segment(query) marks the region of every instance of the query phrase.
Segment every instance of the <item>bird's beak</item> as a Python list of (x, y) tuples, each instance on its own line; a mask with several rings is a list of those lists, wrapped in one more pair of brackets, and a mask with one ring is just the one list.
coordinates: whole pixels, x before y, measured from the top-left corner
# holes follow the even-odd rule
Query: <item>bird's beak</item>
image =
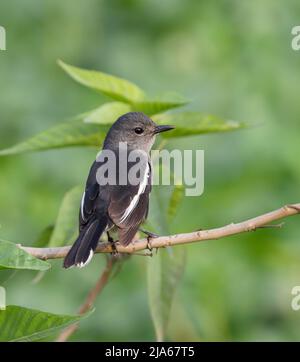
[(171, 130), (175, 128), (174, 126), (166, 125), (159, 125), (161, 126), (156, 126), (154, 132), (154, 134), (159, 134), (157, 133), (165, 132)]

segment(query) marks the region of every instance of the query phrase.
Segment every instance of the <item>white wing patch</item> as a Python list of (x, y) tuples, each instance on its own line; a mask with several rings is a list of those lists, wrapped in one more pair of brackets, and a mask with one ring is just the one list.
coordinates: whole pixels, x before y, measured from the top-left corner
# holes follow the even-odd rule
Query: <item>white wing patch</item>
[(84, 206), (85, 192), (84, 192), (82, 197), (81, 204), (81, 216), (83, 220), (83, 221), (87, 221), (86, 220), (84, 216)]
[(144, 178), (140, 184), (138, 191), (138, 193), (134, 196), (129, 205), (122, 216), (120, 220), (120, 223), (122, 223), (126, 220), (127, 216), (128, 218), (136, 206), (139, 200), (141, 194), (144, 193), (145, 190), (147, 185), (150, 174), (150, 170), (149, 163), (147, 163)]
[(93, 250), (90, 250), (90, 253), (88, 258), (85, 263), (81, 262), (81, 263), (76, 264), (77, 267), (82, 268), (86, 266), (91, 260), (94, 254)]

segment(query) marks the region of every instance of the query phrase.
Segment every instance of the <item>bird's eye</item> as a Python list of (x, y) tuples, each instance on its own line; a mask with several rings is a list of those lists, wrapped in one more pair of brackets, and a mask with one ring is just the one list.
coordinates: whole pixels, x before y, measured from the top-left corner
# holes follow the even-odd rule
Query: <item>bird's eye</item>
[(139, 135), (143, 133), (144, 131), (142, 128), (138, 127), (137, 126), (134, 130), (136, 134), (140, 134)]

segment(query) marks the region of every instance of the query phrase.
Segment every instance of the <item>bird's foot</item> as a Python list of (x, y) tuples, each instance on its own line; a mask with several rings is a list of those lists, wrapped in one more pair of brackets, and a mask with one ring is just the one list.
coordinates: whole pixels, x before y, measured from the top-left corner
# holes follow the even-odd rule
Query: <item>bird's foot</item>
[(112, 251), (111, 255), (115, 257), (117, 257), (119, 255), (118, 251), (116, 247), (116, 243), (112, 237), (110, 235), (108, 231), (107, 233), (107, 237), (108, 241), (111, 245)]
[(142, 229), (139, 229), (139, 231), (140, 231), (146, 235), (147, 237), (147, 248), (150, 252), (150, 256), (153, 256), (152, 250), (153, 250), (151, 243), (151, 239), (154, 238), (156, 238), (160, 236), (156, 234)]

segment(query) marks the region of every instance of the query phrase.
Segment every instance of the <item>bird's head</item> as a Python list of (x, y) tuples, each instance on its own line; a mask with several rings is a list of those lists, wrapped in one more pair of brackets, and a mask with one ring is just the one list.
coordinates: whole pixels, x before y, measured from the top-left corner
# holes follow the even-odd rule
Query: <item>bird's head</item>
[(139, 149), (144, 151), (149, 152), (155, 140), (156, 134), (163, 132), (168, 131), (174, 128), (173, 126), (165, 125), (158, 125), (142, 112), (131, 112), (121, 116), (112, 126), (109, 131), (106, 137), (104, 144), (104, 148), (116, 148), (120, 142), (126, 142), (129, 149)]

